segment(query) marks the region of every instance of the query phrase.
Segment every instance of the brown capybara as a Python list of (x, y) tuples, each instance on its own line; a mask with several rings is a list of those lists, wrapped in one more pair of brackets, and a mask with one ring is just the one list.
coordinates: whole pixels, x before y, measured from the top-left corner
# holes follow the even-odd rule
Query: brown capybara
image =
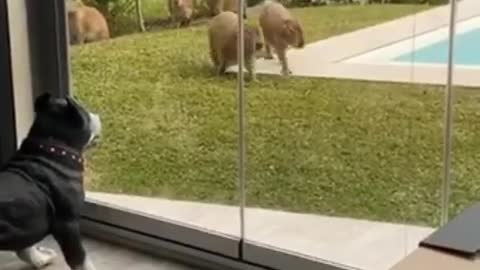
[[(224, 74), (227, 68), (238, 63), (237, 59), (238, 43), (238, 37), (239, 33), (238, 28), (238, 15), (230, 11), (225, 11), (214, 17), (210, 22), (208, 32), (211, 59), (218, 75)], [(263, 45), (260, 36), (260, 31), (256, 28), (245, 24), (244, 29), (244, 54), (245, 66), (248, 71), (251, 80), (256, 80), (255, 71), (256, 52), (262, 49)]]
[[(215, 16), (219, 14), (224, 11), (230, 11), (238, 14), (239, 12), (238, 10), (239, 0), (207, 0), (207, 4), (209, 9), (210, 15), (211, 16)], [(244, 19), (247, 19), (247, 14), (246, 5), (244, 5), (243, 8), (243, 15)]]
[(282, 74), (287, 75), (291, 74), (288, 64), (288, 60), (286, 55), (287, 49), (291, 46), (295, 48), (303, 48), (305, 44), (304, 39), (304, 35), (302, 27), (298, 20), (292, 16), (290, 12), (281, 4), (277, 2), (269, 1), (264, 4), (260, 13), (259, 20), (260, 26), (262, 30), (265, 41), (265, 46), (267, 55), (266, 59), (273, 59), (272, 50), (272, 46), (282, 65)]
[(110, 39), (110, 34), (108, 24), (105, 18), (96, 8), (87, 6), (83, 4), (80, 1), (73, 5), (67, 5), (68, 14), (68, 18), (70, 38), (70, 44), (81, 44), (103, 40)]
[(168, 0), (168, 6), (170, 14), (171, 17), (174, 22), (179, 24), (177, 26), (189, 26), (192, 19), (195, 4), (194, 0)]

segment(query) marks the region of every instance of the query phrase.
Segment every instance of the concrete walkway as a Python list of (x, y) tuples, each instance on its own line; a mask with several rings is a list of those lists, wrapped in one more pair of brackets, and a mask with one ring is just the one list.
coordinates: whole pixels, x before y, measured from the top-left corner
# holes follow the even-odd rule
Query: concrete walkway
[[(318, 77), (378, 81), (424, 83), (422, 84), (446, 84), (446, 65), (435, 67), (415, 64), (412, 69), (412, 65), (391, 65), (371, 63), (352, 63), (345, 60), (428, 32), (448, 26), (449, 18), (449, 6), (441, 6), (427, 11), (349, 33), (333, 37), (310, 44), (301, 50), (290, 50), (288, 56), (293, 76)], [(465, 0), (458, 3), (457, 21), (459, 22), (473, 17), (480, 16), (480, 0)], [(455, 73), (454, 84), (468, 86), (480, 86), (480, 76), (476, 76), (480, 70), (472, 69), (464, 69), (458, 68)], [(280, 74), (281, 67), (277, 60), (267, 60), (259, 59), (257, 70), (259, 74)], [(230, 71), (234, 71), (238, 68), (234, 67)]]
[[(433, 232), (431, 228), (349, 219), (306, 214), (293, 213), (253, 208), (248, 208), (246, 212), (246, 236), (247, 240), (287, 251), (297, 253), (359, 269), (372, 270), (387, 270), (416, 248), (419, 242)], [(173, 201), (164, 199), (90, 192), (87, 197), (91, 200), (107, 203), (126, 210), (140, 211), (146, 214), (160, 217), (219, 233), (240, 237), (240, 228), (239, 207), (180, 201)]]

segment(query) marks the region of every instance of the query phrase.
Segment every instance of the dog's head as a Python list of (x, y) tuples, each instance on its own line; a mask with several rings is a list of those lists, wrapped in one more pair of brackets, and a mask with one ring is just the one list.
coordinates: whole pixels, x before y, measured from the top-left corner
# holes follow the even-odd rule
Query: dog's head
[(35, 114), (34, 122), (28, 137), (39, 139), (52, 140), (61, 143), (78, 151), (82, 152), (100, 138), (101, 132), (101, 122), (98, 115), (87, 111), (84, 107), (71, 97), (63, 98), (58, 98), (54, 97), (49, 94), (43, 94), (36, 99), (34, 104)]

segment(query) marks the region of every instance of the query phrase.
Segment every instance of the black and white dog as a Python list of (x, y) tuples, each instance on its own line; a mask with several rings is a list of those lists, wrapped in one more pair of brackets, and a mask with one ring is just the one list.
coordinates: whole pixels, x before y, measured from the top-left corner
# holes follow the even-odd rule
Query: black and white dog
[(94, 270), (94, 267), (87, 257), (81, 241), (79, 222), (85, 195), (83, 185), (83, 177), (84, 163), (83, 152), (100, 136), (101, 124), (98, 116), (89, 112), (72, 98), (56, 98), (48, 94), (44, 94), (35, 100), (35, 117), (34, 122), (26, 138), (17, 152), (12, 158), (0, 171), (0, 251), (14, 251), (21, 260), (36, 268), (40, 268), (51, 264), (56, 255), (53, 250), (37, 246), (46, 236), (52, 235), (59, 245), (69, 267), (74, 270)]

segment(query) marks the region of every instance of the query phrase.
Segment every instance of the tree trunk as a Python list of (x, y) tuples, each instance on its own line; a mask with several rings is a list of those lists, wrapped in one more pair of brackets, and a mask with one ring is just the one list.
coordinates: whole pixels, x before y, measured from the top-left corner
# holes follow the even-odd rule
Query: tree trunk
[(139, 29), (141, 32), (145, 32), (146, 31), (144, 21), (142, 8), (142, 4), (141, 0), (135, 0), (135, 6), (136, 10), (137, 22)]

